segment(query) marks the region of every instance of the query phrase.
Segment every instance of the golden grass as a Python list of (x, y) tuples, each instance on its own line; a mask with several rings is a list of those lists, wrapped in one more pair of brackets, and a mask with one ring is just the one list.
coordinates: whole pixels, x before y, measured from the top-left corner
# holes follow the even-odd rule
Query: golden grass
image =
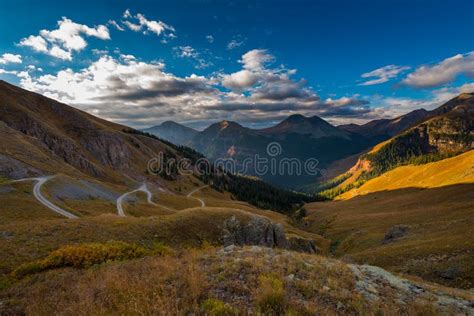
[[(470, 237), (474, 223), (474, 184), (461, 184), (457, 185), (428, 189), (409, 188), (390, 191), (383, 191), (355, 197), (347, 200), (307, 204), (309, 230), (320, 234), (333, 241), (333, 251), (336, 255), (358, 262), (380, 266), (394, 271), (421, 276), (425, 279), (456, 287), (469, 288), (474, 285), (474, 267), (471, 263), (474, 259), (474, 240)], [(389, 243), (383, 243), (384, 237), (391, 227), (402, 224), (409, 226), (408, 235)], [(453, 279), (444, 278), (442, 273), (452, 267), (458, 271)]]
[(380, 176), (370, 180), (360, 187), (341, 194), (337, 199), (345, 200), (358, 195), (362, 195), (374, 192), (399, 189), (411, 187), (424, 188), (432, 188), (462, 183), (474, 183), (474, 151), (472, 150), (463, 154), (450, 158), (435, 162), (419, 165), (411, 165), (399, 167), (385, 173)]

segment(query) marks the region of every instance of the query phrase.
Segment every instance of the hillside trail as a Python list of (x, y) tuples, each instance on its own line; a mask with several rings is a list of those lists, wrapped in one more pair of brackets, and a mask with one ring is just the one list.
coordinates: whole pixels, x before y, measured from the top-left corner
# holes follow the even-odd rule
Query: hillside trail
[(11, 181), (13, 182), (36, 181), (36, 184), (34, 185), (33, 192), (34, 197), (42, 204), (48, 208), (56, 213), (66, 217), (70, 219), (77, 219), (77, 216), (55, 205), (44, 197), (41, 192), (41, 188), (46, 182), (55, 177), (55, 175), (51, 176), (45, 176), (34, 178), (27, 178)]
[(187, 194), (187, 197), (191, 197), (197, 200), (201, 203), (201, 207), (205, 207), (205, 201), (200, 198), (196, 197), (193, 197), (192, 195), (197, 192), (205, 188), (209, 187), (209, 185), (205, 185), (201, 187), (199, 187), (193, 190)]
[(153, 202), (152, 199), (153, 196), (151, 191), (147, 187), (146, 183), (143, 183), (140, 187), (134, 190), (127, 192), (123, 194), (118, 198), (117, 199), (116, 203), (117, 207), (117, 211), (118, 215), (123, 217), (126, 216), (124, 211), (123, 209), (122, 202), (125, 197), (136, 192), (142, 192), (146, 193), (147, 197), (147, 202), (155, 206), (160, 206), (170, 210), (170, 209), (162, 205), (159, 205)]

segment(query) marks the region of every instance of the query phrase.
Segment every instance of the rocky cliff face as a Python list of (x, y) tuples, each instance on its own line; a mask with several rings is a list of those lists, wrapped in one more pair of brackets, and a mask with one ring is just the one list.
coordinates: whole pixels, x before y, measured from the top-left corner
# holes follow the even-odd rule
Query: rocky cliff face
[(250, 245), (266, 246), (265, 247), (290, 249), (302, 252), (315, 253), (319, 253), (320, 251), (313, 240), (304, 239), (295, 237), (287, 238), (283, 226), (280, 224), (274, 224), (267, 218), (259, 216), (252, 216), (251, 220), (245, 223), (240, 221), (234, 216), (232, 216), (224, 222), (222, 241), (224, 246), (239, 245), (237, 246)]

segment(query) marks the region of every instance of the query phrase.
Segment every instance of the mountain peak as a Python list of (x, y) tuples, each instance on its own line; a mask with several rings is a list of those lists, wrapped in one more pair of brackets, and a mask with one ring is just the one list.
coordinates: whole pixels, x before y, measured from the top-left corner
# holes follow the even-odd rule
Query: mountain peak
[(241, 129), (239, 128), (244, 128), (243, 126), (238, 123), (234, 121), (224, 120), (221, 121), (215, 124), (218, 125), (221, 130), (228, 128), (236, 128)]
[(313, 138), (330, 137), (338, 137), (347, 138), (346, 132), (341, 131), (323, 119), (317, 116), (307, 117), (303, 115), (299, 114), (293, 114), (288, 117), (275, 126), (261, 130), (265, 134), (279, 135), (280, 136), (288, 134), (310, 134)]
[(159, 125), (153, 126), (142, 131), (147, 132), (178, 145), (184, 145), (191, 141), (191, 139), (196, 135), (197, 131), (191, 128), (176, 122), (172, 121), (165, 121)]
[(299, 114), (293, 114), (289, 116), (282, 122), (286, 122), (297, 123), (307, 120), (308, 118), (303, 115)]

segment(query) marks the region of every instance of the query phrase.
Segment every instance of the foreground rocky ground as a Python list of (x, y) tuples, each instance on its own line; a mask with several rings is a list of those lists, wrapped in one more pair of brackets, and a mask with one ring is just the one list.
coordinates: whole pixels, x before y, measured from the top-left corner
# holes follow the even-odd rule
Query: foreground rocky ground
[(418, 315), (437, 314), (474, 315), (474, 302), (472, 293), (464, 291), (445, 288), (421, 282), (408, 280), (392, 274), (380, 268), (366, 265), (353, 265), (313, 254), (308, 254), (279, 249), (256, 246), (241, 247), (230, 245), (224, 248), (206, 247), (177, 252), (163, 251), (156, 255), (124, 262), (112, 262), (83, 269), (63, 268), (28, 276), (11, 288), (1, 299), (0, 314), (75, 315), (120, 314), (124, 315), (139, 314), (145, 315), (160, 314), (186, 315), (191, 314), (223, 315), (246, 314), (337, 315), (395, 315), (399, 314)]

